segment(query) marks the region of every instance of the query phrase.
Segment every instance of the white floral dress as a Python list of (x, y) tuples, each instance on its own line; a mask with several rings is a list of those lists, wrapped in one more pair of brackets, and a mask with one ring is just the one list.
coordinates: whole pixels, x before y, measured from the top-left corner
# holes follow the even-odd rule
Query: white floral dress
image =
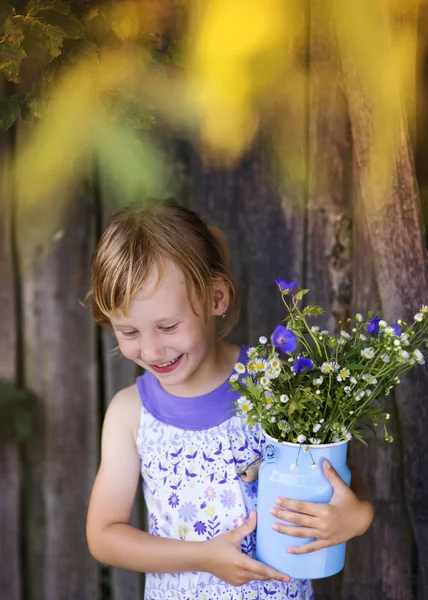
[[(142, 403), (142, 408), (137, 440), (137, 448), (141, 461), (144, 495), (148, 510), (148, 533), (168, 538), (195, 541), (207, 540), (241, 525), (253, 509), (257, 509), (257, 482), (244, 484), (237, 473), (240, 469), (254, 460), (261, 452), (258, 430), (248, 430), (241, 417), (233, 412), (231, 402), (237, 399), (237, 393), (231, 391), (228, 380), (211, 393), (193, 398), (176, 397), (163, 390), (155, 376), (147, 372), (136, 380)], [(147, 573), (146, 578), (145, 600), (252, 600), (279, 599), (314, 600), (310, 581), (293, 580), (289, 583), (255, 581), (240, 587), (235, 587), (206, 572), (187, 572), (183, 573)], [(244, 539), (241, 550), (251, 557), (255, 556), (255, 535)], [(246, 362), (246, 349), (242, 348), (239, 361)]]

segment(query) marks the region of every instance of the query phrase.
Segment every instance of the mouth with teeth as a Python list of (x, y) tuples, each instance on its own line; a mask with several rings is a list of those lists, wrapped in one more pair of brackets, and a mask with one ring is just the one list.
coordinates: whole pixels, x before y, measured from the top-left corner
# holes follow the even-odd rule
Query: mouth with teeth
[(161, 374), (169, 373), (176, 369), (179, 364), (181, 361), (183, 355), (181, 355), (176, 358), (168, 362), (162, 364), (156, 365), (151, 365), (151, 369), (152, 368), (154, 372)]

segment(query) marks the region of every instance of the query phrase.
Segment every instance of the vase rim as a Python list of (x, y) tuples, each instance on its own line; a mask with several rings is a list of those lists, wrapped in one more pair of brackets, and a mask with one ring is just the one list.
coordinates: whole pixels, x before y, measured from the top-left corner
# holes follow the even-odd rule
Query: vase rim
[(301, 447), (306, 446), (312, 448), (310, 449), (323, 448), (336, 447), (344, 444), (348, 444), (350, 442), (347, 440), (343, 440), (339, 442), (335, 442), (327, 444), (316, 444), (304, 443), (302, 444), (290, 442), (282, 442), (274, 438), (268, 434), (263, 430), (262, 431), (264, 436), (270, 440), (280, 445), (288, 446)]

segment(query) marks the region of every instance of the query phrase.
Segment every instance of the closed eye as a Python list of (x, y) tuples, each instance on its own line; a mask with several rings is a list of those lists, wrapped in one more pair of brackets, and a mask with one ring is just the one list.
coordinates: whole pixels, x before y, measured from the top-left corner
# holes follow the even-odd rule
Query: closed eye
[(121, 332), (124, 337), (128, 338), (132, 338), (136, 336), (138, 332), (135, 330), (133, 331), (123, 331)]
[(166, 333), (174, 331), (178, 326), (180, 324), (178, 323), (171, 326), (165, 327), (159, 327), (159, 328), (162, 332), (166, 332)]

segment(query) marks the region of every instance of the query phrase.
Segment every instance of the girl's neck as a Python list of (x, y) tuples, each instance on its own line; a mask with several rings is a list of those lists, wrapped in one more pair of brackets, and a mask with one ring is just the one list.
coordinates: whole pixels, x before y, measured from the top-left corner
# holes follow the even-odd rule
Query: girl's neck
[(184, 397), (192, 397), (201, 396), (214, 390), (220, 386), (229, 376), (233, 370), (240, 353), (240, 347), (224, 340), (217, 340), (211, 344), (207, 353), (198, 368), (189, 379), (186, 379), (183, 383), (168, 387), (163, 385), (165, 391), (175, 396)]

